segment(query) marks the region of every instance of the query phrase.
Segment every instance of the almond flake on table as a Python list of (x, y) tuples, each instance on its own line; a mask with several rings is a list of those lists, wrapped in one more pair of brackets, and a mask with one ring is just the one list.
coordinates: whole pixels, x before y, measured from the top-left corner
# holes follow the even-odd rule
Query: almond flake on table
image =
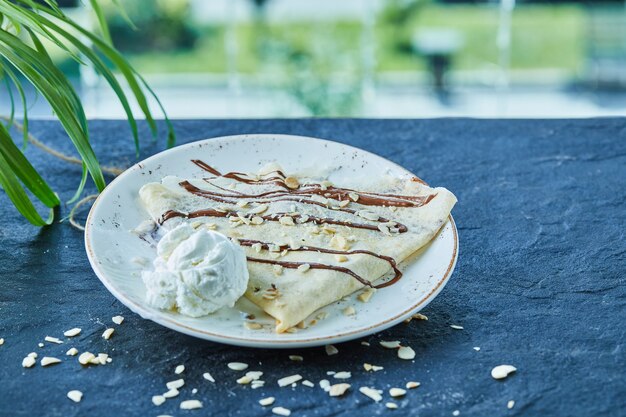
[(206, 372), (202, 374), (204, 379), (209, 381), (215, 383), (215, 380), (209, 372)]
[(330, 389), (331, 385), (329, 381), (325, 379), (321, 379), (319, 383), (320, 388), (327, 392), (331, 390)]
[(278, 380), (278, 384), (280, 387), (284, 387), (292, 384), (301, 380), (302, 376), (298, 374), (297, 374), (285, 377)]
[(491, 376), (495, 379), (504, 379), (510, 374), (516, 371), (517, 370), (514, 366), (510, 365), (501, 365), (494, 367), (491, 372)]
[(180, 379), (174, 380), (166, 383), (166, 387), (171, 390), (172, 389), (178, 389), (184, 386), (185, 384), (184, 378), (183, 380), (182, 378)]
[(239, 362), (231, 362), (227, 365), (229, 369), (236, 371), (242, 371), (248, 368), (248, 364)]
[(180, 409), (186, 410), (190, 410), (202, 408), (203, 406), (202, 402), (198, 400), (184, 400), (186, 401), (182, 401), (180, 405)]
[(451, 328), (457, 330), (463, 330), (464, 328), (463, 326), (452, 324), (454, 325), (450, 325)]
[(341, 383), (337, 384), (331, 385), (328, 391), (330, 396), (332, 397), (336, 397), (341, 396), (351, 387), (351, 385), (346, 383)]
[(406, 388), (409, 389), (413, 389), (417, 388), (422, 384), (419, 382), (410, 381), (406, 383)]
[(481, 348), (479, 347), (473, 347), (473, 350), (477, 351), (477, 352), (481, 350)]
[(406, 390), (401, 388), (391, 388), (389, 391), (389, 395), (393, 397), (401, 397), (405, 395), (406, 394)]
[(405, 346), (401, 346), (398, 350), (398, 356), (400, 359), (407, 360), (411, 360), (415, 358), (415, 352), (411, 347)]
[(156, 395), (152, 397), (152, 402), (155, 406), (159, 406), (163, 404), (166, 400), (166, 399), (164, 396), (160, 395)]
[(301, 384), (308, 387), (313, 387), (315, 386), (312, 381), (307, 380), (303, 380)]
[(368, 363), (364, 363), (363, 366), (366, 372), (367, 371), (375, 371), (373, 372), (379, 371), (384, 369), (384, 367), (380, 366), (373, 365)]
[(64, 336), (69, 337), (74, 337), (80, 334), (81, 332), (81, 328), (73, 328), (64, 332)]
[(71, 400), (76, 403), (80, 402), (82, 400), (83, 394), (81, 391), (77, 390), (72, 390), (67, 393), (67, 397)]
[(101, 364), (100, 359), (98, 355), (94, 355), (94, 357), (90, 360), (89, 364), (99, 365)]
[(176, 374), (180, 374), (185, 371), (185, 366), (183, 365), (178, 365), (175, 369), (174, 373)]
[(397, 409), (398, 407), (399, 406), (395, 403), (391, 402), (388, 402), (384, 405), (389, 409)]
[(263, 374), (263, 372), (261, 371), (248, 371), (246, 374), (246, 376), (250, 378), (254, 381), (259, 379)]
[(361, 345), (364, 346), (369, 347), (370, 345), (370, 343), (366, 341), (361, 341)]
[(333, 345), (326, 345), (325, 348), (326, 354), (329, 356), (335, 355), (339, 353), (338, 349)]
[(4, 338), (0, 338), (0, 346), (4, 344), (5, 340)]
[(26, 356), (23, 360), (22, 362), (22, 366), (25, 368), (30, 368), (36, 364), (36, 360), (34, 357), (30, 356)]
[(40, 342), (39, 344), (38, 342), (38, 347), (43, 348), (44, 346), (44, 344)]
[(54, 357), (43, 357), (40, 362), (41, 366), (43, 366), (43, 367), (55, 364), (63, 362), (59, 359)]
[(95, 357), (95, 355), (93, 353), (89, 352), (84, 352), (79, 356), (78, 360), (81, 365), (88, 365)]
[(413, 319), (420, 320), (428, 321), (428, 317), (420, 313), (417, 313), (412, 316)]
[(302, 356), (298, 355), (289, 355), (289, 359), (292, 361), (301, 362), (305, 359)]
[(38, 354), (34, 352), (31, 352), (26, 356), (31, 357), (35, 359), (38, 357)]
[(108, 328), (103, 332), (102, 336), (105, 340), (109, 340), (113, 333), (114, 333), (114, 329), (112, 328)]
[(395, 349), (400, 347), (400, 341), (381, 341), (379, 342), (382, 347), (389, 349)]
[(272, 413), (274, 413), (274, 414), (286, 417), (290, 416), (291, 412), (290, 410), (283, 407), (275, 407), (272, 409)]
[(192, 390), (192, 394), (196, 394), (198, 391), (198, 389), (197, 388), (193, 388)]
[(359, 390), (362, 394), (368, 397), (376, 402), (382, 401), (382, 397), (379, 391), (375, 389), (368, 387), (363, 387), (359, 388)]
[(454, 410), (452, 413), (452, 415), (456, 417), (460, 415), (460, 411), (458, 410)]
[(112, 320), (115, 324), (120, 325), (121, 325), (124, 320), (124, 317), (120, 315), (118, 315), (113, 317), (112, 316)]
[(170, 390), (163, 394), (162, 395), (164, 398), (168, 399), (173, 398), (179, 395), (179, 391), (176, 389), (170, 389)]
[(244, 385), (248, 384), (252, 382), (252, 378), (248, 377), (250, 376), (245, 375), (237, 379), (236, 382), (241, 385)]
[(347, 379), (351, 378), (351, 372), (343, 371), (333, 374), (335, 375), (332, 376), (336, 379)]
[(259, 404), (263, 406), (267, 406), (271, 405), (275, 402), (275, 398), (273, 397), (268, 397), (260, 400), (259, 399)]
[(507, 407), (508, 409), (512, 409), (515, 405), (515, 401), (513, 400), (509, 400), (507, 403)]
[(103, 353), (99, 353), (97, 357), (98, 361), (100, 365), (104, 365), (107, 363), (108, 355), (108, 354)]
[(47, 336), (43, 339), (46, 341), (51, 343), (60, 344), (65, 343), (56, 337)]

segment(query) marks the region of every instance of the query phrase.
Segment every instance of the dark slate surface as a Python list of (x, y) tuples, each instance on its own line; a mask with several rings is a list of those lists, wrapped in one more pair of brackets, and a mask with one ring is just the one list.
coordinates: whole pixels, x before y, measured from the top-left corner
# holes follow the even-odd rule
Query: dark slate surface
[[(7, 340), (0, 348), (0, 416), (102, 416), (211, 415), (270, 416), (256, 401), (270, 395), (296, 416), (363, 416), (376, 415), (449, 416), (458, 409), (461, 416), (575, 416), (626, 415), (625, 339), (624, 335), (626, 246), (623, 239), (626, 216), (626, 119), (501, 121), (451, 120), (395, 121), (345, 120), (177, 121), (179, 143), (214, 136), (243, 133), (292, 133), (327, 138), (364, 148), (401, 164), (433, 184), (447, 186), (460, 198), (453, 213), (459, 227), (461, 247), (459, 262), (452, 279), (440, 296), (423, 311), (431, 320), (410, 322), (369, 338), (371, 348), (356, 341), (339, 345), (340, 354), (329, 358), (321, 348), (280, 351), (236, 348), (202, 341), (166, 329), (133, 314), (109, 294), (90, 269), (83, 247), (82, 234), (65, 223), (38, 230), (20, 219), (4, 195), (0, 195), (0, 336)], [(129, 134), (123, 122), (94, 121), (91, 125), (95, 147), (103, 163), (124, 164), (135, 160)], [(276, 379), (296, 372), (317, 383), (328, 370), (352, 370), (353, 391), (343, 399), (331, 399), (317, 387), (277, 388)], [(79, 181), (79, 170), (30, 148), (28, 154), (66, 201)], [(366, 385), (386, 390), (412, 379), (423, 384), (398, 402), (400, 410), (388, 410), (353, 390)], [(228, 361), (244, 361), (265, 372), (266, 388), (255, 390), (235, 384), (236, 374), (225, 367)], [(185, 384), (180, 396), (157, 408), (151, 404), (151, 396), (165, 391), (164, 382), (174, 379), (173, 368), (186, 363)], [(115, 361), (107, 366), (82, 369), (76, 360), (63, 356), (68, 347), (110, 353)], [(68, 151), (72, 148), (56, 122), (33, 122), (33, 132), (43, 140)], [(402, 361), (376, 343), (380, 339), (404, 341), (418, 352), (414, 363)], [(65, 363), (48, 368), (22, 369), (20, 360), (31, 351), (63, 358)], [(61, 336), (63, 331), (75, 326), (84, 328), (81, 335), (63, 345), (36, 346), (46, 335)], [(499, 382), (490, 378), (491, 367), (504, 363), (516, 365), (518, 373)], [(116, 313), (127, 317), (109, 342), (99, 336)], [(152, 143), (144, 127), (142, 158), (161, 149), (163, 141)], [(203, 410), (179, 411), (181, 399), (199, 398), (205, 405)], [(71, 403), (64, 395), (73, 388), (86, 394), (80, 404)], [(363, 361), (384, 366), (385, 370), (370, 375), (362, 370)], [(219, 382), (213, 385), (200, 377), (209, 370)], [(303, 354), (304, 363), (289, 362), (288, 354)], [(464, 325), (465, 330), (451, 330), (451, 323)], [(517, 401), (512, 411), (506, 408), (507, 400)]]

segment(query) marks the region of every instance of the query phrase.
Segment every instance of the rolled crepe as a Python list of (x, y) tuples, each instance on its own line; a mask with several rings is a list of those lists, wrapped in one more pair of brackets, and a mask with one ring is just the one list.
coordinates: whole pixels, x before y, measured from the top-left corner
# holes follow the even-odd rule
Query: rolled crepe
[(366, 186), (347, 188), (316, 179), (287, 176), (276, 163), (265, 167), (256, 174), (229, 173), (223, 174), (199, 161), (193, 161), (208, 172), (204, 179), (186, 179), (170, 176), (157, 183), (146, 184), (139, 192), (140, 199), (152, 218), (168, 230), (183, 222), (190, 222), (196, 227), (209, 227), (234, 239), (246, 249), (250, 279), (245, 296), (276, 319), (276, 332), (284, 332), (303, 321), (314, 312), (366, 286), (383, 286), (389, 284), (386, 280), (401, 280), (397, 265), (428, 243), (443, 226), (457, 200), (446, 188), (431, 188), (417, 178), (400, 178), (387, 177), (368, 182)]

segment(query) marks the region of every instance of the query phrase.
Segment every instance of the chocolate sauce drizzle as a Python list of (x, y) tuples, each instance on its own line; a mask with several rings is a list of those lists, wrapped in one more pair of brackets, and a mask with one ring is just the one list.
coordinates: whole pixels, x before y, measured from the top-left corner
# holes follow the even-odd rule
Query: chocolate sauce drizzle
[[(211, 182), (212, 178), (204, 178), (210, 185), (227, 193), (215, 192), (198, 188), (186, 180), (178, 184), (190, 193), (210, 200), (227, 204), (235, 204), (244, 199), (260, 204), (281, 201), (290, 201), (318, 206), (359, 216), (356, 210), (341, 207), (331, 207), (310, 197), (316, 195), (340, 201), (353, 201), (350, 195), (357, 194), (356, 203), (366, 206), (420, 207), (429, 203), (437, 195), (419, 196), (412, 196), (366, 192), (332, 186), (324, 187), (320, 184), (306, 184), (291, 188), (287, 186), (285, 174), (279, 170), (268, 172), (269, 178), (251, 178), (246, 174), (238, 172), (221, 173), (201, 160), (191, 160), (194, 164), (216, 177), (226, 178), (250, 185), (275, 185), (281, 189), (257, 194), (247, 194), (233, 190), (228, 190)], [(374, 288), (383, 288), (393, 284), (401, 278), (402, 274), (393, 258), (365, 250), (343, 251), (310, 246), (302, 246), (296, 249), (284, 245), (279, 247), (280, 251), (309, 251), (322, 253), (347, 255), (362, 254), (372, 256), (388, 262), (394, 272), (394, 278), (380, 284), (374, 285), (348, 268), (336, 265), (306, 262), (297, 262), (258, 258), (247, 256), (248, 261), (268, 264), (279, 265), (285, 268), (296, 269), (302, 265), (307, 264), (313, 269), (331, 270), (348, 274), (364, 285)], [(267, 215), (248, 214), (244, 217), (249, 218), (258, 216), (267, 221), (279, 221), (281, 217), (289, 216), (297, 223), (332, 224), (376, 231), (381, 231), (377, 225), (347, 221), (309, 215), (282, 213), (275, 213)], [(238, 212), (230, 210), (203, 209), (186, 213), (173, 210), (166, 211), (161, 217), (160, 224), (174, 217), (192, 218), (205, 217), (239, 217)], [(243, 246), (252, 246), (260, 243), (262, 249), (268, 249), (274, 244), (248, 239), (243, 239), (238, 242)], [(396, 222), (397, 233), (404, 233), (408, 230), (405, 225)], [(373, 221), (380, 224), (389, 223), (389, 219), (379, 216)]]
[[(269, 196), (278, 197), (287, 195), (304, 196), (308, 196), (315, 194), (328, 198), (341, 201), (346, 200), (350, 200), (350, 194), (358, 194), (358, 204), (368, 206), (420, 207), (431, 201), (436, 195), (420, 196), (413, 196), (390, 194), (383, 194), (371, 192), (364, 192), (351, 189), (331, 186), (323, 187), (319, 184), (308, 184), (300, 186), (295, 189), (289, 188), (284, 181), (286, 177), (282, 171), (278, 170), (268, 172), (268, 174), (276, 174), (278, 175), (264, 179), (259, 179), (245, 178), (246, 174), (237, 172), (231, 172), (223, 174), (207, 164), (200, 160), (192, 160), (192, 162), (201, 168), (214, 175), (221, 177), (235, 180), (250, 185), (260, 185), (273, 184), (281, 187), (284, 191), (277, 190), (259, 194), (251, 194), (249, 195), (237, 193), (238, 198), (257, 198)], [(221, 194), (222, 197), (236, 197), (232, 195), (225, 195)]]
[[(178, 184), (188, 192), (195, 195), (215, 201), (230, 204), (236, 204), (236, 201), (228, 198), (241, 199), (256, 198), (263, 197), (270, 194), (276, 193), (275, 191), (254, 195), (239, 194), (235, 195), (222, 194), (200, 189), (187, 181), (183, 181)], [(308, 216), (312, 218), (306, 222), (313, 221), (320, 223), (327, 223), (379, 231), (378, 226), (374, 226), (361, 223), (357, 223), (335, 220), (328, 218), (320, 218)], [(326, 205), (318, 201), (301, 198), (292, 198), (286, 197), (284, 198), (278, 198), (255, 200), (255, 203), (270, 203), (280, 201), (291, 201), (305, 204), (316, 205), (321, 207), (328, 208)], [(340, 211), (355, 215), (357, 215), (357, 211), (352, 209), (336, 207), (331, 209), (335, 211)], [(408, 229), (404, 224), (397, 223), (398, 233), (405, 233)], [(379, 223), (387, 223), (391, 220), (379, 216), (375, 221)], [(275, 194), (275, 196), (289, 196), (288, 192), (287, 193)], [(299, 216), (293, 216), (294, 218)]]
[[(318, 206), (354, 215), (358, 215), (356, 210), (339, 207), (329, 207), (325, 204), (310, 198), (313, 194), (340, 201), (352, 201), (350, 194), (358, 194), (357, 202), (362, 205), (371, 206), (420, 207), (431, 201), (436, 195), (420, 196), (409, 196), (368, 192), (360, 192), (350, 189), (331, 186), (323, 187), (319, 184), (298, 185), (296, 189), (288, 187), (285, 181), (286, 175), (278, 169), (267, 173), (275, 175), (265, 179), (247, 178), (246, 174), (238, 172), (231, 172), (224, 174), (200, 160), (191, 160), (197, 166), (215, 176), (226, 178), (250, 185), (273, 184), (282, 189), (256, 194), (247, 194), (231, 190), (229, 191), (212, 183), (209, 178), (204, 180), (213, 186), (228, 193), (221, 193), (201, 189), (186, 181), (182, 181), (179, 185), (189, 193), (218, 202), (229, 204), (236, 204), (237, 200), (252, 199), (258, 204), (282, 201), (289, 201)], [(312, 216), (307, 216), (306, 220), (299, 223), (332, 224), (377, 231), (381, 230), (375, 225)], [(190, 218), (210, 216), (215, 217), (228, 217), (237, 214), (233, 212), (224, 213), (209, 209), (185, 213), (174, 211), (168, 211), (161, 217), (161, 223), (173, 217), (185, 217)], [(263, 220), (276, 221), (286, 213), (278, 213), (271, 216), (262, 216)], [(396, 223), (398, 233), (404, 233), (409, 229), (401, 223)], [(374, 222), (381, 223), (387, 223), (391, 220), (379, 216)], [(302, 219), (302, 215), (293, 215), (293, 219)]]
[[(260, 216), (264, 221), (280, 221), (280, 217), (291, 217), (298, 224), (310, 223), (321, 224), (331, 224), (375, 231), (380, 231), (377, 226), (369, 224), (360, 223), (356, 223), (348, 221), (343, 221), (330, 218), (325, 218), (308, 215), (303, 216), (299, 214), (275, 213), (270, 215)], [(207, 217), (234, 217), (239, 218), (237, 212), (231, 211), (221, 211), (213, 209), (203, 209), (187, 213), (173, 210), (166, 211), (162, 216), (159, 222), (161, 224), (170, 219), (176, 217), (190, 218)], [(407, 231), (407, 227), (398, 223), (398, 229), (401, 233)], [(389, 221), (383, 218), (382, 222)]]
[(380, 284), (374, 285), (351, 270), (341, 266), (307, 262), (279, 261), (279, 260), (255, 258), (248, 256), (248, 261), (277, 265), (292, 269), (296, 269), (302, 265), (307, 264), (313, 269), (319, 269), (332, 270), (348, 274), (356, 279), (364, 285), (377, 289), (386, 287), (392, 285), (402, 277), (402, 273), (398, 268), (395, 260), (391, 257), (364, 250), (343, 251), (310, 246), (302, 246), (298, 248), (292, 248), (287, 245), (274, 245), (270, 243), (248, 239), (242, 239), (238, 241), (241, 246), (247, 246), (251, 247), (259, 243), (262, 249), (269, 250), (271, 246), (277, 246), (280, 251), (286, 250), (291, 251), (306, 251), (333, 254), (349, 255), (362, 254), (372, 256), (385, 261), (389, 263), (394, 272), (394, 277), (390, 280)]

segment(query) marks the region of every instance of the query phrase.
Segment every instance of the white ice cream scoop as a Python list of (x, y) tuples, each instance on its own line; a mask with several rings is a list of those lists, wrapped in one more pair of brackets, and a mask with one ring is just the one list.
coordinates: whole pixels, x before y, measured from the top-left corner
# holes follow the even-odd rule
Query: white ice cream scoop
[(245, 292), (249, 278), (245, 252), (241, 247), (222, 234), (204, 229), (196, 230), (187, 224), (182, 224), (165, 234), (157, 245), (157, 257), (154, 261), (154, 271), (142, 271), (142, 278), (147, 290), (147, 302), (154, 307), (164, 309), (176, 309), (182, 314), (194, 317), (199, 317), (212, 313), (225, 306), (231, 307)]

